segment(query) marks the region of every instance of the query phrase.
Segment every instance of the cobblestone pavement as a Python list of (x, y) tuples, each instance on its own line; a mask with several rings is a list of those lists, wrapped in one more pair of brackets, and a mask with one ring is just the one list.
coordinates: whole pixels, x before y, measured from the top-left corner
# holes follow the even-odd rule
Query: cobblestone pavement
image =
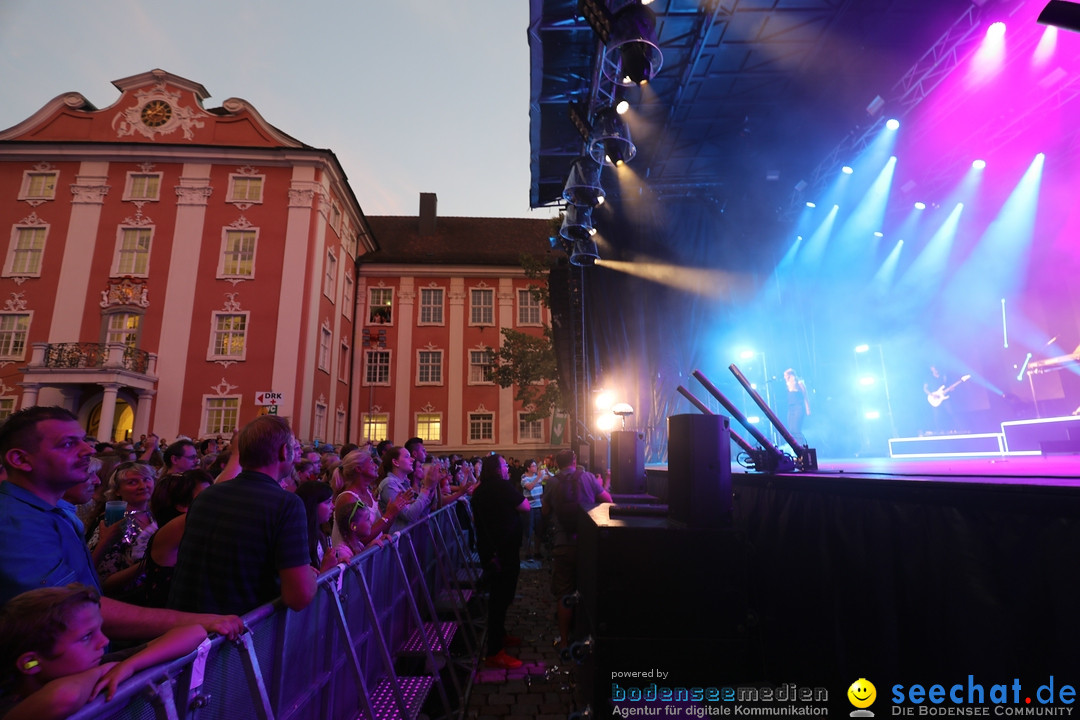
[(516, 598), (508, 611), (507, 631), (522, 638), (521, 647), (507, 649), (508, 653), (521, 659), (525, 665), (515, 670), (485, 668), (482, 663), (475, 676), (465, 716), (471, 720), (492, 720), (506, 718), (537, 720), (564, 720), (576, 709), (573, 688), (576, 665), (561, 662), (552, 643), (557, 636), (554, 599), (550, 591), (550, 561), (522, 560)]

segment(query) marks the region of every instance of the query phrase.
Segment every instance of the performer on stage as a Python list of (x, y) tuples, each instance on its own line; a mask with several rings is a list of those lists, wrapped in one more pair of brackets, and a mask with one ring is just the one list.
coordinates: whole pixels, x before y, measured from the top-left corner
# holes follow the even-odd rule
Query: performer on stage
[(805, 437), (802, 432), (802, 425), (804, 418), (810, 414), (810, 408), (807, 389), (803, 380), (797, 376), (794, 370), (790, 368), (783, 372), (788, 394), (786, 427), (802, 447), (807, 445)]
[(946, 374), (938, 369), (937, 365), (931, 365), (923, 389), (927, 396), (928, 403), (931, 409), (931, 418), (930, 431), (926, 434), (941, 434), (954, 430), (954, 417), (951, 405), (948, 401), (948, 395), (946, 390), (950, 383)]

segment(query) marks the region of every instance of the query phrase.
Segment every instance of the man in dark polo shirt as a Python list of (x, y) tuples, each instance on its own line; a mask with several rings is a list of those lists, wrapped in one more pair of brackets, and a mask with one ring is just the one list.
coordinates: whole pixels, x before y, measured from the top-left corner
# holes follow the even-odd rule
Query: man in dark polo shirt
[(188, 513), (169, 598), (169, 607), (202, 612), (245, 613), (280, 596), (285, 606), (299, 612), (315, 598), (317, 572), (309, 563), (305, 506), (300, 498), (282, 489), (278, 482), (292, 474), (296, 445), (286, 419), (265, 414), (242, 428), (236, 441), (242, 472), (233, 478), (204, 489), (193, 502)]

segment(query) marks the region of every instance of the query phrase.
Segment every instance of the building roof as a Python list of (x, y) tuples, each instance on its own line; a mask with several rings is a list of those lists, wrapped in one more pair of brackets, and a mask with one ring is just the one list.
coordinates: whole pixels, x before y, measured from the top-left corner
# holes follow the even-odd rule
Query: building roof
[(549, 238), (557, 229), (549, 219), (447, 217), (436, 218), (433, 231), (421, 233), (421, 222), (419, 216), (367, 216), (380, 250), (362, 256), (360, 262), (364, 264), (411, 264), (504, 265), (520, 266), (520, 258), (523, 253), (554, 262), (557, 255), (551, 248)]

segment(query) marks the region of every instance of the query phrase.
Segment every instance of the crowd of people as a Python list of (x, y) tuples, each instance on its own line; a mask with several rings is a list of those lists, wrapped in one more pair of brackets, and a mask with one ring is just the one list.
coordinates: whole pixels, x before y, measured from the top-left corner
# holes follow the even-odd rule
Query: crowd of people
[[(244, 630), (240, 616), (278, 597), (289, 610), (302, 611), (315, 597), (318, 576), (369, 548), (386, 544), (390, 535), (465, 497), (457, 509), (463, 520), (475, 516), (475, 542), (490, 600), (486, 665), (511, 669), (522, 664), (506, 650), (521, 641), (505, 631), (506, 612), (514, 597), (520, 560), (551, 554), (556, 598), (573, 591), (576, 532), (566, 506), (611, 500), (600, 478), (578, 471), (572, 453), (523, 462), (493, 454), (485, 457), (430, 457), (420, 437), (402, 444), (301, 445), (284, 418), (264, 414), (246, 425), (229, 440), (179, 438), (167, 444), (152, 433), (136, 442), (98, 443), (87, 437), (76, 417), (60, 407), (31, 407), (14, 414), (0, 428), (0, 604), (0, 717), (62, 717), (143, 667), (188, 654), (212, 632), (235, 638)], [(109, 640), (151, 644), (106, 657)], [(560, 640), (566, 644), (570, 625), (559, 603)]]

